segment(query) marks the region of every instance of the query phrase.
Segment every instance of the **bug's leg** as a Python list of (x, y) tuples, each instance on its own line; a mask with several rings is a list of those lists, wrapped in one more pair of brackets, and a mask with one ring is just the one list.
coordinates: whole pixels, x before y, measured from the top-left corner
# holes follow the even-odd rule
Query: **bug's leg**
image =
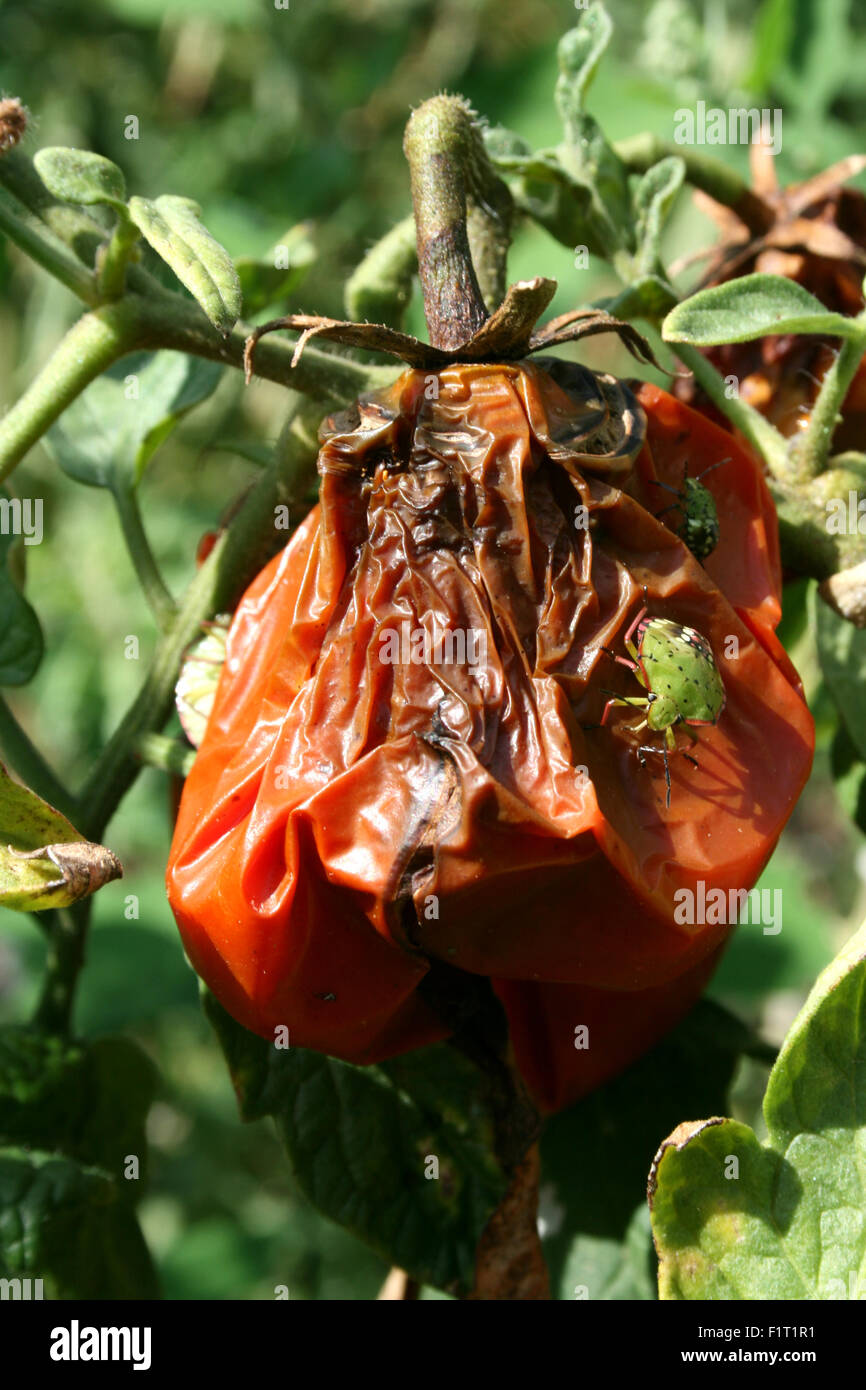
[(669, 809), (671, 797), (671, 784), (668, 751), (666, 744), (659, 748), (649, 745), (643, 745), (637, 749), (640, 766), (643, 768), (647, 760), (641, 755), (648, 753), (661, 754), (664, 766), (666, 789), (666, 809)]
[(603, 713), (600, 726), (604, 726), (607, 720), (608, 714), (612, 706), (642, 706), (646, 703), (644, 697), (623, 697), (602, 688), (602, 692), (612, 696), (606, 703)]
[(683, 750), (682, 755), (687, 761), (689, 761), (695, 768), (699, 768), (699, 764), (697, 760), (690, 754), (684, 751)]
[(671, 796), (671, 783), (668, 750), (666, 746), (663, 750), (663, 759), (665, 776), (666, 790), (666, 800), (665, 804), (666, 810), (670, 810)]
[[(634, 646), (632, 639), (634, 633), (645, 616), (647, 612), (647, 602), (640, 610), (627, 631), (624, 640), (624, 644), (630, 652), (634, 651)], [(644, 586), (644, 593), (646, 601), (646, 586)], [(635, 659), (638, 653), (634, 652)]]
[(611, 649), (603, 645), (600, 650), (610, 657), (616, 662), (625, 666), (632, 671), (637, 671), (637, 651), (632, 648), (634, 655), (634, 659), (630, 659), (619, 655)]
[(658, 519), (673, 510), (682, 510), (680, 502), (676, 502), (663, 508), (658, 512), (653, 515)]

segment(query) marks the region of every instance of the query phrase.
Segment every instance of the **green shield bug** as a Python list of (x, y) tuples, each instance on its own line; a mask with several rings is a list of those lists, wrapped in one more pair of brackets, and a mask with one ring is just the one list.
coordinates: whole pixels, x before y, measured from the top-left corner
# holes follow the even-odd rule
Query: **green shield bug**
[(707, 474), (731, 459), (727, 458), (707, 467), (695, 478), (688, 477), (688, 461), (684, 463), (683, 480), (679, 489), (657, 479), (651, 480), (652, 484), (674, 494), (676, 500), (655, 515), (660, 517), (671, 511), (678, 510), (682, 519), (675, 532), (697, 559), (702, 561), (715, 549), (720, 535), (718, 515), (714, 497), (701, 481)]
[[(682, 728), (695, 743), (698, 736), (692, 732), (693, 726), (717, 724), (725, 705), (725, 690), (710, 644), (697, 630), (663, 617), (648, 617), (646, 602), (627, 631), (623, 642), (629, 657), (624, 657), (605, 649), (619, 663), (632, 670), (646, 691), (647, 695), (628, 697), (605, 691), (611, 697), (605, 706), (600, 725), (605, 726), (612, 709), (618, 705), (645, 709), (645, 719), (631, 731), (638, 734), (645, 728), (664, 735), (663, 745), (641, 745), (637, 751), (641, 766), (645, 765), (645, 753), (663, 754), (666, 788), (666, 807), (670, 807), (671, 787), (668, 754), (677, 751), (675, 729)], [(695, 759), (685, 752), (685, 757), (697, 767)]]

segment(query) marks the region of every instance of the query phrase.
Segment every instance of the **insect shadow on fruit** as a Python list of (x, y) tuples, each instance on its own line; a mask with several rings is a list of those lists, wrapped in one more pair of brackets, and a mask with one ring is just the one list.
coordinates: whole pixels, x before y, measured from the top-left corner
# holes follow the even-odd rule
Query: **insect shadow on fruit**
[(701, 481), (707, 474), (731, 460), (727, 458), (711, 465), (694, 478), (688, 476), (688, 460), (684, 462), (682, 483), (679, 488), (657, 479), (650, 479), (651, 485), (661, 488), (673, 494), (676, 500), (655, 514), (658, 519), (671, 511), (679, 511), (682, 519), (676, 533), (698, 560), (703, 560), (714, 550), (718, 542), (720, 530), (717, 508), (712, 494)]
[(661, 754), (664, 764), (666, 791), (666, 809), (670, 808), (671, 794), (669, 755), (678, 751), (697, 768), (697, 759), (677, 747), (675, 730), (682, 729), (694, 743), (699, 741), (694, 726), (716, 725), (725, 705), (725, 690), (710, 644), (697, 630), (664, 617), (648, 617), (648, 597), (644, 586), (644, 604), (623, 638), (628, 657), (620, 655), (605, 646), (602, 650), (633, 672), (647, 693), (640, 696), (625, 696), (603, 689), (602, 693), (610, 696), (604, 708), (600, 724), (596, 728), (606, 726), (612, 709), (619, 707), (643, 709), (646, 717), (630, 731), (636, 735), (645, 729), (665, 735), (663, 745), (641, 744), (636, 750), (641, 768), (645, 767), (647, 754)]

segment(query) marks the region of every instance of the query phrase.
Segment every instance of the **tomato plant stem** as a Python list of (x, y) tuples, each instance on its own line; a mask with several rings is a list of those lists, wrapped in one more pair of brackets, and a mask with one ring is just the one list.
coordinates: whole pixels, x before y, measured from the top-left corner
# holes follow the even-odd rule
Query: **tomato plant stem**
[(0, 422), (0, 479), (5, 478), (21, 459), (88, 384), (135, 346), (136, 326), (124, 307), (117, 304), (84, 314), (65, 335), (46, 364), (25, 392)]
[(792, 443), (790, 454), (798, 478), (809, 479), (819, 476), (826, 468), (832, 449), (833, 438), (840, 413), (850, 386), (866, 351), (866, 315), (861, 315), (857, 322), (862, 325), (862, 331), (842, 341), (838, 354), (829, 369), (823, 377), (818, 395), (812, 408), (806, 428)]
[(675, 347), (676, 353), (714, 403), (763, 457), (771, 474), (782, 481), (788, 480), (790, 473), (786, 441), (776, 428), (759, 412), (738, 398), (728, 394), (726, 382), (713, 365), (699, 350), (689, 345), (678, 343)]
[(444, 349), (457, 349), (482, 327), (489, 315), (479, 275), (492, 304), (502, 298), (511, 204), (508, 192), (488, 161), (475, 115), (462, 97), (440, 95), (427, 101), (414, 111), (405, 129), (404, 150), (409, 163), (416, 228), (419, 269), (430, 343)]
[(144, 529), (136, 492), (131, 488), (120, 484), (112, 490), (125, 541), (143, 593), (161, 630), (166, 630), (176, 614), (176, 604), (161, 575)]

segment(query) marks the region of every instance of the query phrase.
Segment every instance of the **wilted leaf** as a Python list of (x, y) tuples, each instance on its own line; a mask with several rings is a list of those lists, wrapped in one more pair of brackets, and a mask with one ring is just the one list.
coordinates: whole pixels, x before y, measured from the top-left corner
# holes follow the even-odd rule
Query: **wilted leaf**
[(29, 789), (16, 783), (0, 764), (0, 905), (20, 911), (37, 911), (65, 906), (96, 891), (106, 883), (122, 876), (122, 867), (114, 854), (103, 846), (83, 840), (68, 820)]
[(651, 276), (660, 264), (660, 243), (663, 228), (685, 176), (685, 164), (681, 158), (672, 156), (663, 159), (647, 170), (638, 183), (634, 193), (633, 200), (636, 217), (637, 264), (640, 274)]
[(208, 317), (221, 332), (228, 333), (240, 315), (242, 306), (241, 283), (230, 256), (200, 222), (198, 205), (186, 198), (164, 195), (154, 201), (138, 197), (129, 200), (129, 214), (148, 242), (200, 304)]

